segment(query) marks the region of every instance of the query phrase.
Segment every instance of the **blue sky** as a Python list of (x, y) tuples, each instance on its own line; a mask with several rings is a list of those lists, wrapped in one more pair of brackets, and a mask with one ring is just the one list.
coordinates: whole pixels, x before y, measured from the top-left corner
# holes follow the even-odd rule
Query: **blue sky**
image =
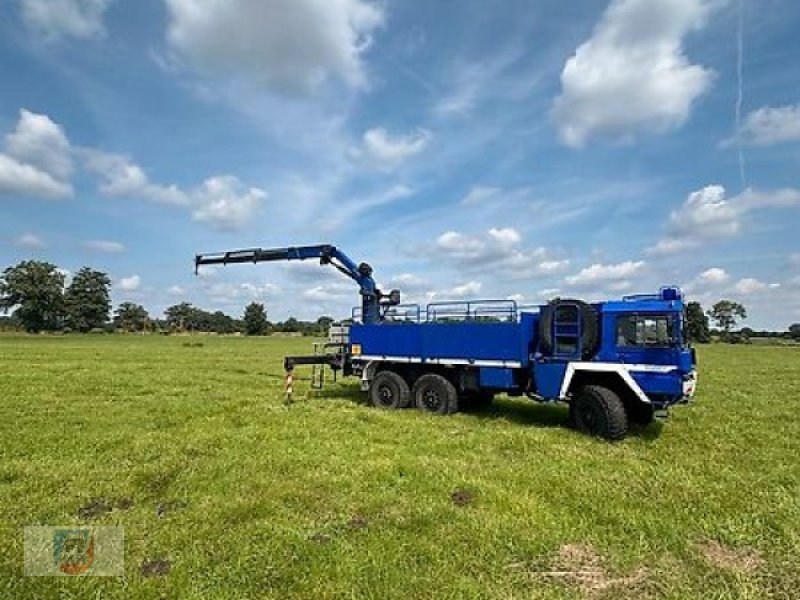
[(676, 283), (705, 305), (725, 296), (742, 301), (750, 310), (749, 326), (782, 328), (800, 319), (800, 55), (800, 5), (790, 0), (476, 1), (417, 2), (350, 0), (2, 0), (0, 6), (0, 266), (28, 258), (48, 259), (71, 273), (86, 264), (110, 272), (115, 303), (135, 300), (155, 313), (180, 300), (238, 315), (250, 300), (264, 301), (272, 319), (348, 314), (358, 290), (340, 274), (313, 264), (243, 265), (192, 273), (194, 252), (334, 242), (358, 261), (372, 262), (383, 288), (400, 287), (406, 300), (509, 297), (535, 304), (556, 295), (600, 299)]

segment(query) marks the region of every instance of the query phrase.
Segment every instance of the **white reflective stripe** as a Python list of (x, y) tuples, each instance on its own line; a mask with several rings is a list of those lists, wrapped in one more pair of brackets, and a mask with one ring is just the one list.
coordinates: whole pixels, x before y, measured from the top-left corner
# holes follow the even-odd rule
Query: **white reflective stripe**
[(643, 364), (623, 364), (628, 371), (639, 371), (659, 373), (667, 373), (678, 370), (678, 366)]
[(560, 391), (560, 398), (564, 399), (574, 374), (579, 371), (602, 372), (609, 372), (618, 373), (622, 379), (643, 403), (651, 404), (650, 400), (632, 377), (624, 364), (616, 363), (582, 362), (570, 362), (567, 367)]
[(518, 361), (490, 360), (475, 360), (455, 358), (436, 358), (424, 359), (420, 357), (416, 357), (383, 355), (361, 355), (350, 357), (354, 361), (377, 361), (407, 363), (419, 363), (443, 365), (462, 365), (482, 367), (489, 367), (522, 368), (522, 363)]

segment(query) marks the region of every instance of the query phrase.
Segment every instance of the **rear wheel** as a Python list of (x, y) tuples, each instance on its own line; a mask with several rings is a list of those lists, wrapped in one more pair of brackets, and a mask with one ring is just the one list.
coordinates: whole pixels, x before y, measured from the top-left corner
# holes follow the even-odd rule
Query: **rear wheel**
[(411, 400), (411, 393), (408, 384), (401, 376), (394, 372), (390, 371), (381, 371), (373, 378), (369, 391), (369, 396), (371, 404), (378, 408), (395, 409), (408, 407)]
[(571, 402), (570, 409), (570, 420), (578, 430), (591, 435), (611, 440), (620, 440), (624, 438), (627, 432), (628, 424), (624, 404), (617, 394), (605, 387), (594, 385), (587, 385), (580, 389)]
[(420, 377), (413, 386), (413, 396), (416, 407), (423, 411), (434, 414), (446, 414), (456, 412), (458, 408), (458, 394), (453, 384), (444, 377), (436, 374), (427, 374)]

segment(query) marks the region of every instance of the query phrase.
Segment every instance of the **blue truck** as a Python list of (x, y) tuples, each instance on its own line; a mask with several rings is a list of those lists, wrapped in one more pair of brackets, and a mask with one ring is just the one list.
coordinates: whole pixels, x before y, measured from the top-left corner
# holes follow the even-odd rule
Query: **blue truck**
[(545, 402), (566, 402), (569, 406), (569, 423), (582, 432), (612, 440), (624, 439), (631, 423), (648, 424), (657, 412), (693, 399), (697, 383), (696, 356), (687, 339), (685, 309), (682, 292), (676, 287), (664, 287), (654, 294), (634, 295), (597, 303), (558, 298), (538, 307), (522, 307), (512, 300), (484, 300), (430, 303), (425, 306), (400, 304), (400, 291), (383, 292), (376, 286), (371, 265), (355, 262), (335, 246), (328, 244), (268, 249), (259, 248), (195, 255), (195, 266), (314, 259), (338, 269), (358, 284), (361, 301), (339, 338), (325, 345), (325, 351), (309, 356), (287, 356), (283, 363), (288, 373), (299, 365), (325, 365), (347, 376), (358, 376), (372, 406), (397, 410), (413, 406), (427, 413), (451, 414), (462, 408), (488, 405), (499, 392)]

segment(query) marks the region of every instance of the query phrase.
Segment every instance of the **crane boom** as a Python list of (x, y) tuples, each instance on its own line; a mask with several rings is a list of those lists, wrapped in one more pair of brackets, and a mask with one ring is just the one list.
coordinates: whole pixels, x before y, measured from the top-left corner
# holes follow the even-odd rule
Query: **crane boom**
[(355, 281), (359, 286), (362, 299), (362, 319), (366, 324), (380, 321), (380, 306), (395, 305), (399, 303), (399, 293), (395, 290), (385, 296), (377, 288), (372, 275), (372, 267), (366, 263), (357, 263), (333, 245), (327, 244), (267, 249), (255, 248), (195, 255), (195, 272), (202, 265), (220, 265), (280, 261), (303, 260), (318, 258), (322, 265), (329, 264)]

